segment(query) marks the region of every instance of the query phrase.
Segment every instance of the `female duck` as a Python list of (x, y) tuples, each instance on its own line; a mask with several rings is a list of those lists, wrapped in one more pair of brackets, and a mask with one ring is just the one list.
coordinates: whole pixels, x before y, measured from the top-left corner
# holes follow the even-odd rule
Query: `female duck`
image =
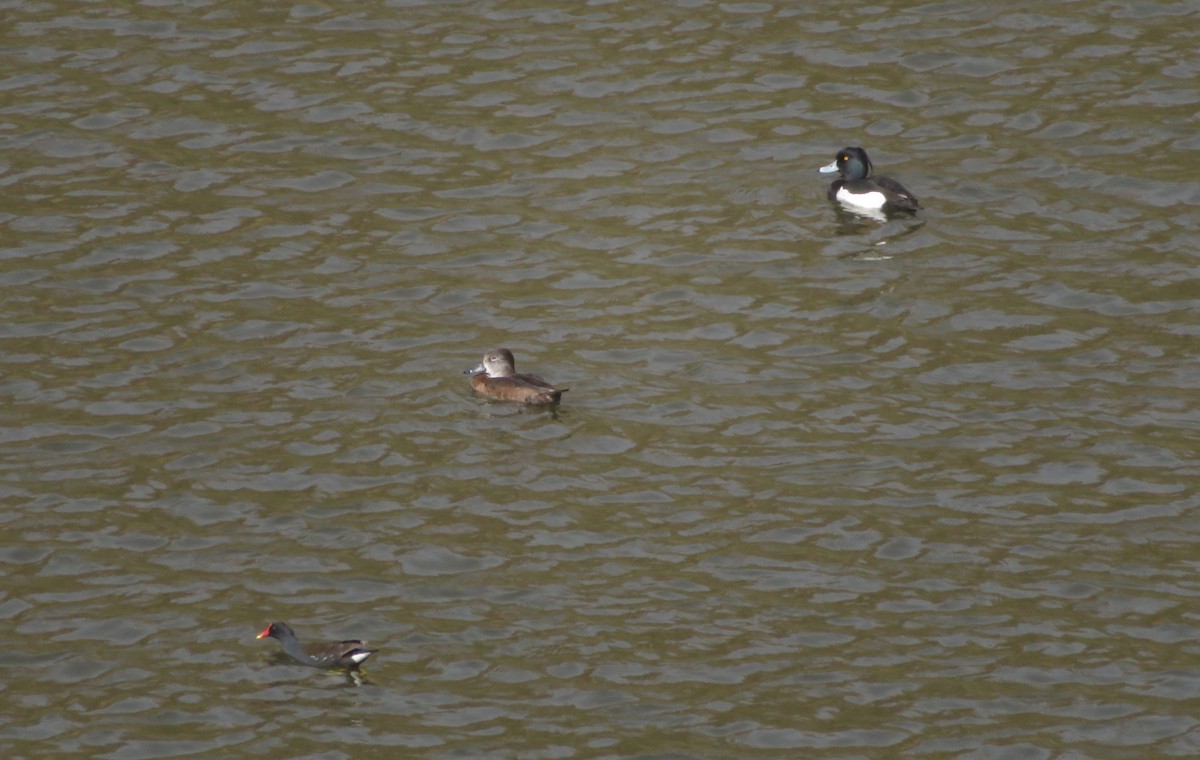
[(922, 207), (916, 198), (898, 182), (886, 176), (870, 177), (872, 165), (865, 151), (860, 147), (847, 147), (839, 151), (834, 162), (820, 168), (819, 172), (825, 174), (837, 172), (841, 178), (831, 183), (827, 197), (848, 206), (886, 212), (915, 212)]
[(557, 389), (538, 375), (520, 374), (515, 373), (515, 360), (511, 350), (504, 348), (486, 351), (480, 364), (472, 369), (466, 370), (463, 374), (472, 374), (471, 387), (477, 394), (500, 400), (511, 401), (527, 404), (557, 404), (567, 388)]

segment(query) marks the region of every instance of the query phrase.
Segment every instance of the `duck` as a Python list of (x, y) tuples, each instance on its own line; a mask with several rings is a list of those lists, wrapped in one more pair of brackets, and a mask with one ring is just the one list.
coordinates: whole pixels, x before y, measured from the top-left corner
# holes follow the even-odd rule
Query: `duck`
[(485, 352), (480, 364), (463, 372), (473, 375), (470, 382), (473, 391), (479, 395), (494, 399), (533, 405), (557, 404), (568, 388), (557, 388), (539, 376), (516, 373), (514, 355), (508, 348), (497, 348)]
[(365, 661), (378, 650), (365, 647), (366, 642), (359, 640), (327, 641), (308, 644), (301, 644), (294, 631), (287, 623), (278, 621), (271, 623), (255, 637), (258, 639), (274, 638), (280, 641), (283, 653), (293, 660), (301, 664), (317, 668), (355, 670)]
[(839, 173), (841, 177), (829, 186), (828, 197), (831, 201), (837, 201), (846, 206), (885, 212), (904, 212), (913, 213), (920, 209), (921, 205), (915, 196), (895, 180), (885, 176), (871, 177), (872, 165), (865, 150), (860, 147), (846, 147), (838, 152), (834, 161), (818, 170), (821, 174)]

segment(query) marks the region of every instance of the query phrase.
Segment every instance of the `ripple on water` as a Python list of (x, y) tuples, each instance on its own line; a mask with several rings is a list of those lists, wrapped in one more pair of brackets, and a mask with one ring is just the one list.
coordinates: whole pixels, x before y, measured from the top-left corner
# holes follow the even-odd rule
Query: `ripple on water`
[[(411, 747), (428, 757), (759, 756), (835, 747), (868, 757), (898, 747), (952, 755), (1195, 755), (1195, 720), (1176, 709), (1197, 691), (1178, 654), (1189, 645), (1196, 448), (1193, 236), (1200, 185), (1190, 174), (1193, 39), (1188, 4), (1129, 3), (997, 12), (981, 4), (840, 7), (749, 4), (495, 8), (449, 15), (438, 5), (381, 6), (348, 16), (300, 5), (271, 33), (245, 8), (182, 26), (132, 12), (56, 16), (15, 5), (9, 50), (4, 226), (13, 233), (0, 251), (7, 405), (0, 616), (11, 622), (3, 737), (18, 755), (48, 750), (120, 757), (301, 751), (316, 739), (348, 748)], [(919, 218), (883, 223), (836, 213), (813, 170), (844, 144), (861, 144), (928, 205)], [(489, 346), (509, 345), (570, 392), (557, 410), (531, 410), (474, 399), (460, 371)], [(272, 619), (288, 619), (313, 638), (363, 636), (382, 649), (360, 680), (280, 663), (253, 635)]]

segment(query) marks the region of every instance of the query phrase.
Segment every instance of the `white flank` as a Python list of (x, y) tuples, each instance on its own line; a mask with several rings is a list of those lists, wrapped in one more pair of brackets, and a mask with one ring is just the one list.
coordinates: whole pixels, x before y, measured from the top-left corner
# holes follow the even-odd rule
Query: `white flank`
[(885, 204), (887, 199), (882, 192), (874, 191), (861, 194), (857, 194), (849, 192), (843, 187), (838, 190), (835, 198), (844, 203), (871, 209), (881, 209)]

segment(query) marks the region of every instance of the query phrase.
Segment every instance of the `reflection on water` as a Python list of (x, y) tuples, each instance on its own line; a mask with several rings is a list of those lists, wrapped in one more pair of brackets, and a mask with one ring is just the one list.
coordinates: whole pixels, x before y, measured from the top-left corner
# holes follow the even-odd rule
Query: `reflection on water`
[[(1196, 754), (1188, 602), (1194, 595), (1196, 429), (1196, 210), (1192, 8), (1188, 3), (1006, 8), (978, 5), (686, 4), (659, 6), (496, 3), (286, 8), (12, 6), (4, 35), (0, 145), (5, 419), (0, 608), (8, 696), (0, 742), (16, 754), (75, 753), (98, 757), (307, 753), (325, 741), (346, 757), (376, 751), (431, 757), (775, 757), (801, 754), (1084, 755), (1190, 756)], [(877, 150), (927, 207), (912, 219), (866, 220), (831, 206), (809, 169), (846, 143)], [(381, 648), (361, 689), (339, 675), (271, 664), (252, 636), (279, 617), (322, 636), (355, 630)], [(556, 412), (476, 400), (460, 372), (487, 345), (505, 345), (571, 392)]]
[(870, 226), (866, 223), (871, 221), (883, 223), (888, 222), (888, 216), (882, 210), (862, 207), (844, 208), (840, 205), (835, 211), (841, 224), (840, 235), (857, 235), (869, 230)]
[(841, 253), (841, 257), (880, 260), (891, 258), (892, 254), (890, 246), (920, 232), (926, 223), (925, 217), (905, 214), (889, 216), (879, 210), (844, 207), (840, 204), (831, 204), (837, 224), (836, 236), (846, 238), (847, 250)]

